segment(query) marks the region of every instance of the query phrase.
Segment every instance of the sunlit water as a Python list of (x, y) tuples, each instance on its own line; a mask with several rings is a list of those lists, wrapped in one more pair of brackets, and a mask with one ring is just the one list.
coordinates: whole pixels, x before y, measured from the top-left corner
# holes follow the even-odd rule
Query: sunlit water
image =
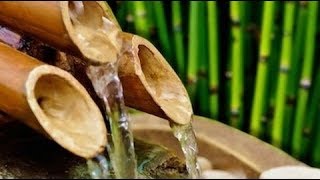
[(200, 167), (197, 161), (198, 150), (197, 146), (196, 139), (192, 126), (191, 122), (185, 125), (180, 125), (172, 122), (170, 125), (172, 129), (174, 136), (179, 140), (181, 147), (182, 150), (185, 157), (186, 165), (189, 176), (189, 178), (195, 179), (200, 178), (201, 170), (200, 172)]

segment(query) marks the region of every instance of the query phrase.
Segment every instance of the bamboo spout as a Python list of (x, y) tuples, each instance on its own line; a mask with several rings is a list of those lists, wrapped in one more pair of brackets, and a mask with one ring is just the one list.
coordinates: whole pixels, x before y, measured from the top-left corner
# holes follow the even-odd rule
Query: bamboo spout
[(66, 149), (79, 156), (86, 158), (91, 158), (103, 151), (107, 142), (106, 137), (106, 128), (100, 111), (83, 86), (82, 87), (73, 76), (66, 72), (54, 66), (47, 65), (12, 48), (0, 42), (0, 110), (17, 119), (24, 123), (30, 127), (52, 139)]
[[(99, 63), (103, 62), (117, 60), (113, 57), (115, 53), (107, 53), (111, 55), (103, 59), (98, 55), (82, 41), (82, 37), (86, 35), (86, 38), (95, 38), (96, 42), (102, 43), (105, 51), (110, 52), (115, 51), (113, 46), (108, 39), (113, 37), (104, 38), (101, 33), (112, 34), (111, 32), (120, 28), (112, 12), (106, 3), (101, 1), (76, 1), (79, 3), (64, 1), (66, 2), (52, 1), (0, 1), (0, 23), (17, 31), (22, 31), (43, 41), (46, 42), (62, 51), (70, 53), (77, 56), (82, 57), (95, 63)], [(77, 19), (72, 21), (72, 17), (76, 16), (72, 12), (78, 10), (73, 7), (80, 3), (82, 3), (82, 12), (83, 11)], [(96, 30), (101, 26), (109, 26), (109, 31), (102, 32), (97, 35), (89, 31)], [(79, 21), (83, 26), (77, 26), (75, 21)], [(105, 17), (102, 20), (101, 17)]]
[(135, 108), (173, 121), (180, 124), (185, 124), (189, 122), (193, 113), (191, 104), (187, 92), (180, 79), (158, 50), (147, 40), (139, 36), (126, 33), (120, 34), (123, 41), (123, 54), (121, 57), (119, 67), (119, 76), (123, 86), (125, 101), (127, 105)]
[[(180, 124), (185, 124), (190, 121), (192, 113), (192, 107), (187, 93), (182, 83), (174, 71), (155, 47), (148, 40), (127, 33), (123, 33), (119, 27), (111, 25), (107, 31), (102, 33), (106, 34), (105, 41), (99, 42), (102, 47), (106, 47), (105, 56), (109, 59), (119, 59), (119, 76), (123, 86), (125, 102), (126, 105), (145, 112), (150, 113), (163, 118), (168, 119)], [(69, 4), (69, 2), (60, 2), (61, 9), (58, 13), (62, 13), (61, 17), (65, 26), (66, 32), (73, 43), (81, 49), (81, 40), (76, 36), (86, 31), (78, 32), (76, 23), (81, 23), (85, 26), (89, 26), (89, 28), (99, 28), (101, 25), (101, 18), (99, 18), (99, 12), (94, 12), (90, 15), (91, 10), (95, 7), (96, 4)], [(31, 30), (27, 29), (21, 29), (37, 37), (43, 41), (57, 48), (63, 48), (52, 42), (47, 38), (42, 38)], [(78, 8), (75, 7), (85, 5), (88, 9), (81, 13), (74, 21), (71, 12)], [(88, 62), (92, 63), (92, 59), (82, 58), (87, 63), (77, 63), (72, 56), (71, 61), (76, 64), (72, 66), (85, 66)], [(108, 15), (109, 19), (111, 19), (113, 24), (117, 24), (116, 19), (109, 18), (114, 16)], [(73, 73), (76, 74), (85, 74), (85, 71)], [(0, 1), (0, 12), (3, 9)], [(85, 85), (87, 89), (92, 85)], [(58, 34), (56, 31), (51, 34)], [(84, 70), (87, 68), (77, 68)], [(32, 9), (36, 11), (40, 9)], [(16, 24), (10, 23), (14, 26)]]

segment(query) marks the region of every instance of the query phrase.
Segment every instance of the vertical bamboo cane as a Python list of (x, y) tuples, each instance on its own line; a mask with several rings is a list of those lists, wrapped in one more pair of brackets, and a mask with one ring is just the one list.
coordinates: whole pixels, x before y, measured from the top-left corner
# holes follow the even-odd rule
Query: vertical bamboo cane
[(230, 3), (230, 15), (232, 26), (232, 39), (231, 66), (232, 75), (231, 84), (231, 109), (230, 107), (231, 113), (231, 122), (230, 124), (235, 127), (240, 128), (242, 127), (241, 117), (240, 117), (242, 97), (242, 91), (243, 93), (242, 86), (242, 79), (243, 75), (242, 75), (243, 47), (243, 43), (242, 42), (243, 40), (241, 28), (241, 10), (240, 5), (241, 7), (241, 2), (233, 1), (231, 2)]
[(215, 1), (208, 1), (207, 3), (208, 19), (208, 42), (209, 64), (209, 83), (210, 95), (209, 99), (210, 103), (210, 117), (213, 118), (218, 118), (219, 107), (218, 104), (218, 98), (219, 76), (219, 55), (218, 38), (219, 40), (218, 33), (218, 22), (217, 5)]
[(154, 7), (156, 24), (158, 32), (158, 36), (162, 51), (165, 57), (172, 66), (173, 66), (172, 54), (171, 50), (171, 45), (169, 39), (168, 29), (167, 25), (166, 18), (163, 7), (163, 2), (161, 1), (154, 1), (153, 4)]
[(189, 32), (188, 53), (187, 82), (187, 87), (190, 98), (193, 103), (195, 99), (195, 93), (197, 81), (198, 79), (197, 75), (197, 71), (198, 67), (197, 62), (199, 54), (198, 43), (198, 37), (197, 37), (199, 30), (198, 26), (199, 8), (199, 2), (193, 1), (190, 2), (189, 21)]
[[(320, 165), (320, 140), (319, 142), (320, 136), (320, 130), (319, 132), (320, 126), (320, 115), (319, 113), (315, 115), (317, 116), (316, 118), (315, 129), (316, 129), (313, 134), (313, 138), (314, 142), (312, 151), (311, 152), (311, 164), (314, 166), (319, 167)], [(317, 108), (318, 113), (320, 111), (320, 107), (318, 103)]]
[(126, 27), (126, 13), (127, 9), (126, 2), (121, 1), (117, 1), (116, 8), (117, 6), (116, 16), (119, 23), (121, 27)]
[(300, 79), (300, 87), (298, 93), (297, 109), (295, 113), (295, 119), (293, 132), (292, 149), (292, 153), (296, 158), (302, 157), (303, 152), (305, 151), (305, 147), (302, 147), (302, 141), (304, 122), (308, 97), (312, 79), (312, 70), (314, 57), (315, 43), (315, 36), (317, 20), (318, 6), (318, 2), (311, 1), (313, 2), (309, 2), (308, 7), (309, 8), (306, 35), (304, 58), (303, 64), (302, 75)]
[(282, 39), (283, 23), (284, 25), (283, 18), (283, 13), (285, 9), (284, 8), (283, 3), (279, 2), (275, 2), (274, 17), (274, 23), (272, 32), (272, 36), (271, 51), (270, 56), (268, 61), (267, 82), (266, 87), (268, 87), (268, 91), (266, 91), (264, 100), (265, 99), (263, 111), (263, 138), (266, 141), (270, 141), (271, 137), (271, 134), (272, 120), (274, 116), (274, 111), (276, 91), (276, 88), (278, 80), (278, 73), (280, 64)]
[(180, 1), (173, 1), (171, 2), (172, 6), (172, 23), (173, 33), (174, 39), (175, 51), (176, 67), (178, 68), (176, 68), (180, 77), (184, 82), (185, 80), (185, 61), (183, 37), (182, 26), (181, 10), (181, 6)]
[(198, 24), (199, 30), (198, 38), (199, 38), (198, 44), (199, 50), (199, 61), (198, 70), (199, 82), (197, 86), (197, 92), (199, 103), (199, 110), (200, 114), (204, 116), (208, 116), (209, 114), (209, 89), (207, 75), (208, 77), (208, 52), (206, 46), (207, 48), (207, 31), (206, 10), (207, 10), (205, 2), (198, 2), (200, 3)]
[(295, 6), (294, 2), (285, 2), (284, 21), (284, 26), (282, 38), (281, 59), (280, 67), (279, 72), (279, 77), (277, 85), (276, 96), (275, 115), (273, 120), (272, 131), (272, 143), (278, 147), (282, 147), (283, 138), (283, 122), (285, 106), (286, 89), (287, 85), (288, 73), (290, 69), (291, 62), (292, 46), (292, 36), (294, 21)]
[[(308, 109), (309, 110), (306, 116), (306, 122), (304, 127), (304, 131), (310, 133), (310, 136), (303, 136), (302, 139), (302, 146), (306, 147), (309, 149), (303, 153), (302, 157), (306, 159), (311, 157), (311, 162), (315, 162), (312, 160), (315, 158), (315, 161), (319, 163), (319, 157), (312, 152), (313, 150), (318, 148), (317, 141), (319, 141), (319, 138), (317, 134), (318, 134), (319, 130), (318, 124), (320, 124), (317, 120), (317, 115), (319, 111), (320, 99), (320, 68), (316, 68), (316, 76), (313, 85), (313, 89), (310, 95), (313, 98), (309, 98)], [(315, 143), (310, 143), (313, 142)]]
[(297, 28), (294, 34), (295, 34), (293, 43), (292, 62), (291, 69), (289, 73), (288, 85), (287, 92), (286, 91), (287, 96), (284, 121), (283, 130), (283, 137), (288, 137), (283, 140), (283, 148), (290, 151), (291, 141), (291, 137), (293, 124), (294, 114), (293, 112), (296, 104), (296, 96), (298, 88), (298, 83), (301, 72), (301, 67), (303, 50), (305, 35), (308, 9), (307, 8), (307, 2), (305, 1), (299, 3), (299, 9), (298, 13)]
[(126, 11), (126, 25), (125, 29), (122, 29), (127, 32), (132, 32), (132, 34), (135, 30), (134, 23), (134, 2), (132, 1), (127, 1), (126, 3), (125, 1)]
[(267, 74), (268, 66), (268, 61), (271, 47), (272, 29), (274, 13), (275, 2), (265, 1), (264, 4), (263, 15), (263, 19), (261, 40), (259, 54), (259, 60), (257, 73), (255, 87), (252, 109), (250, 129), (251, 133), (256, 136), (260, 136), (261, 132), (261, 119), (263, 111), (264, 95), (265, 97), (266, 87)]
[(150, 37), (151, 39), (149, 40), (153, 40), (155, 38), (154, 36), (156, 35), (155, 30), (155, 24), (154, 20), (155, 16), (154, 11), (153, 2), (147, 1), (144, 2), (146, 7), (147, 12), (147, 16), (148, 22), (149, 23), (148, 26), (150, 33)]
[(254, 60), (257, 59), (255, 54), (256, 52), (253, 48), (255, 47), (253, 43), (254, 33), (252, 33), (254, 23), (253, 18), (252, 18), (254, 14), (253, 7), (256, 8), (256, 6), (253, 6), (252, 2), (246, 1), (242, 3), (241, 4), (241, 15), (243, 30), (243, 37), (242, 35), (243, 41), (242, 40), (243, 46), (243, 54), (242, 52), (243, 58), (243, 70), (244, 72), (242, 73), (243, 77), (242, 76), (243, 82), (243, 106), (242, 111), (243, 117), (242, 115), (243, 126), (242, 130), (246, 132), (247, 132), (249, 127), (250, 113), (252, 101), (253, 94), (254, 80), (254, 74), (255, 64)]
[(132, 3), (134, 10), (134, 20), (135, 30), (137, 34), (147, 39), (151, 38), (150, 37), (150, 33), (148, 25), (149, 25), (147, 17), (147, 9), (146, 11), (145, 3), (142, 1), (134, 1), (136, 2), (132, 2)]

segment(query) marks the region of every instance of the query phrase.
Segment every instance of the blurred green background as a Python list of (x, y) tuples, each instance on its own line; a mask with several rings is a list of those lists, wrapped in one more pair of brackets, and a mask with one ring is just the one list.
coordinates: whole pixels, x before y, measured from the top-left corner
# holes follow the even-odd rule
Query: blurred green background
[(195, 114), (212, 118), (251, 134), (282, 149), (293, 156), (312, 166), (320, 167), (320, 87), (319, 36), (320, 30), (319, 3), (315, 1), (296, 2), (286, 1), (256, 1), (207, 1), (173, 1), (169, 2), (157, 1), (107, 1), (111, 7), (123, 30), (132, 33), (137, 34), (151, 41), (159, 50), (175, 70), (187, 88), (190, 97), (192, 101)]

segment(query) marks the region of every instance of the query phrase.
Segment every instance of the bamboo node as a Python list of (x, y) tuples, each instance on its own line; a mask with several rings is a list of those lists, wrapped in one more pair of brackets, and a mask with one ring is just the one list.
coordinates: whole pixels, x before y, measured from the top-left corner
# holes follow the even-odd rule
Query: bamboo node
[(209, 88), (210, 95), (211, 94), (217, 94), (219, 89), (218, 86), (213, 86)]
[(259, 59), (259, 62), (263, 63), (267, 62), (267, 61), (269, 57), (268, 55), (261, 55)]
[(197, 78), (193, 77), (188, 77), (187, 82), (189, 85), (195, 84), (197, 82)]
[(132, 14), (128, 14), (126, 17), (126, 21), (130, 23), (134, 21), (133, 15)]
[(303, 6), (301, 7), (306, 8), (308, 3), (308, 1), (299, 1), (300, 6)]
[(234, 27), (240, 27), (241, 25), (241, 24), (240, 20), (236, 19), (238, 20), (233, 20), (232, 18), (231, 23), (233, 24), (230, 24)]
[(232, 72), (231, 71), (227, 71), (225, 72), (225, 76), (227, 79), (231, 79), (232, 77)]
[(231, 117), (236, 118), (240, 116), (240, 113), (238, 108), (232, 108), (231, 111)]
[(207, 76), (207, 71), (203, 69), (200, 69), (198, 72), (198, 76), (206, 78)]
[(285, 74), (289, 72), (290, 68), (289, 67), (285, 65), (281, 65), (280, 68), (280, 73), (285, 73)]
[(146, 11), (138, 11), (137, 14), (138, 17), (145, 17), (146, 15)]
[(286, 100), (286, 104), (289, 105), (293, 106), (294, 105), (296, 104), (296, 98), (293, 96), (287, 96)]
[(181, 24), (176, 24), (175, 26), (174, 24), (173, 31), (176, 32), (181, 32), (182, 31)]
[(262, 123), (267, 123), (268, 119), (266, 116), (262, 116), (260, 120)]
[(303, 130), (303, 135), (304, 137), (308, 137), (311, 133), (311, 129), (307, 127), (306, 126)]
[(301, 79), (300, 83), (300, 87), (303, 89), (309, 89), (311, 87), (311, 83), (310, 79)]
[(290, 37), (292, 36), (292, 32), (289, 32), (287, 31), (283, 33), (283, 36)]

